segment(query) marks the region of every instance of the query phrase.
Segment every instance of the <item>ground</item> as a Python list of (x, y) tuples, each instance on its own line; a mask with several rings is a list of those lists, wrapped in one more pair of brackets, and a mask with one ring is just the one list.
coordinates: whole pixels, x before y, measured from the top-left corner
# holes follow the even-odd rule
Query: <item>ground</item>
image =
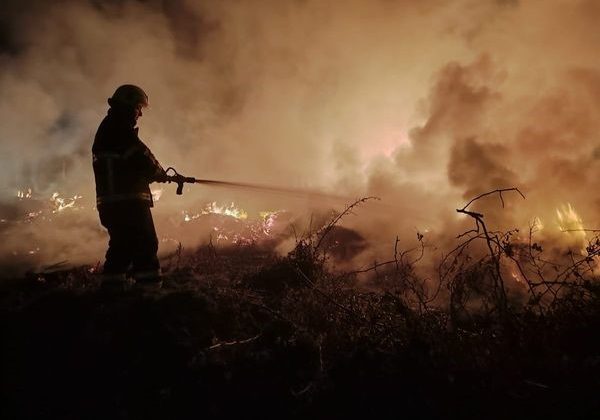
[(520, 309), (502, 315), (482, 314), (459, 320), (442, 308), (417, 309), (397, 289), (359, 285), (353, 277), (330, 274), (320, 259), (300, 249), (283, 258), (249, 245), (221, 251), (208, 246), (169, 264), (162, 289), (152, 290), (131, 285), (121, 288), (107, 288), (85, 267), (3, 281), (0, 295), (2, 366), (1, 418), (9, 419), (180, 419), (195, 418), (350, 418), (598, 418), (600, 382), (600, 298), (564, 302), (542, 314)]

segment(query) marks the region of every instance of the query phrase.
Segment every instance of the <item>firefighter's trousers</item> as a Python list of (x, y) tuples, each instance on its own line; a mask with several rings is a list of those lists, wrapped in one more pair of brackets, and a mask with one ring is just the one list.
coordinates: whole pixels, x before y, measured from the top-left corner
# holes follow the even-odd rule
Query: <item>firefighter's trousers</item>
[(110, 238), (103, 273), (108, 275), (125, 273), (130, 270), (134, 277), (139, 278), (158, 276), (160, 272), (160, 265), (157, 257), (158, 241), (150, 208), (146, 202), (133, 200), (99, 205), (98, 209), (101, 223), (108, 231)]

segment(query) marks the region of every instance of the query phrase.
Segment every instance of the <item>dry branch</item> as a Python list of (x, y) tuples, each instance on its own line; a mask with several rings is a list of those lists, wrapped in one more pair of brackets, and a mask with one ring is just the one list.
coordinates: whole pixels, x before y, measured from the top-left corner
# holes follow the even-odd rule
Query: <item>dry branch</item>
[(314, 250), (317, 251), (325, 238), (343, 217), (351, 213), (354, 208), (359, 205), (369, 200), (380, 200), (380, 197), (369, 196), (357, 200), (351, 204), (346, 207), (345, 210), (335, 217), (324, 227), (315, 247), (314, 245)]

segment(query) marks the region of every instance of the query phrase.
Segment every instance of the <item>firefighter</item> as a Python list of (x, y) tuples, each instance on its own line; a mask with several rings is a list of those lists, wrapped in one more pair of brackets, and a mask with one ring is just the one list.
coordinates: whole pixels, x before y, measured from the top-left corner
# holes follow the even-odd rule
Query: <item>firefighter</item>
[(140, 87), (133, 85), (121, 85), (107, 101), (110, 107), (106, 116), (101, 123), (96, 133), (92, 149), (98, 211), (101, 223), (108, 231), (110, 237), (102, 276), (105, 283), (120, 283), (124, 281), (127, 274), (131, 274), (137, 283), (161, 286), (160, 265), (157, 257), (158, 241), (151, 212), (153, 202), (149, 184), (153, 182), (163, 182), (167, 179), (165, 171), (148, 148), (138, 137), (137, 119), (143, 115), (143, 109), (148, 106), (148, 97)]

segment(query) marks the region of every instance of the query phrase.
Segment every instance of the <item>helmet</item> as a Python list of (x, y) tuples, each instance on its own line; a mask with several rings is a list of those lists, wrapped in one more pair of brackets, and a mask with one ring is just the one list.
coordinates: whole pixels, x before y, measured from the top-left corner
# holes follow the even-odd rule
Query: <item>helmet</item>
[(129, 84), (121, 86), (117, 88), (112, 97), (108, 99), (108, 103), (112, 106), (117, 105), (124, 105), (128, 106), (135, 107), (141, 104), (144, 107), (148, 106), (148, 97), (144, 90), (137, 86)]

